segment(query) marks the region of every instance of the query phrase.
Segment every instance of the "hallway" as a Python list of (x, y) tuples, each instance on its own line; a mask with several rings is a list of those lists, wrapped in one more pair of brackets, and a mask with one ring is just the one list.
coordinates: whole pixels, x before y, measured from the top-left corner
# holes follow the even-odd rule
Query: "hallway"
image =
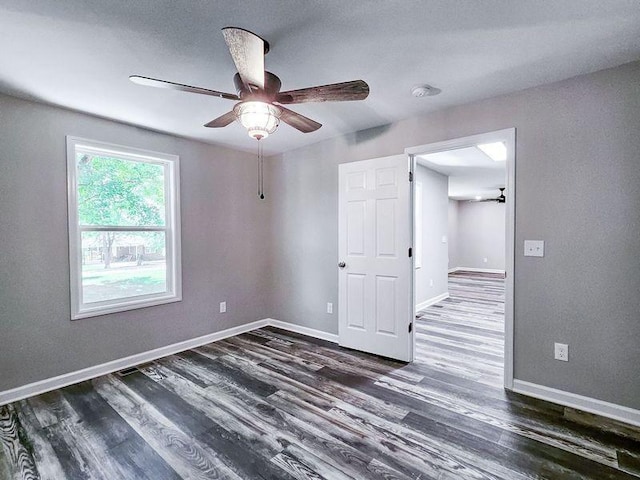
[(416, 319), (416, 345), (415, 360), (441, 371), (497, 387), (503, 385), (504, 317), (504, 275), (458, 271), (449, 274), (449, 298), (418, 312)]

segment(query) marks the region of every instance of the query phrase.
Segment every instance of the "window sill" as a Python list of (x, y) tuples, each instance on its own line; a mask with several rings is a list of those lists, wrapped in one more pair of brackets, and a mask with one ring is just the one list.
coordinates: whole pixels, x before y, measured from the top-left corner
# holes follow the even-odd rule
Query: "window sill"
[(181, 295), (168, 295), (161, 297), (157, 297), (150, 299), (133, 300), (111, 305), (85, 308), (71, 314), (71, 320), (76, 320), (115, 313), (128, 311), (171, 303), (182, 301)]

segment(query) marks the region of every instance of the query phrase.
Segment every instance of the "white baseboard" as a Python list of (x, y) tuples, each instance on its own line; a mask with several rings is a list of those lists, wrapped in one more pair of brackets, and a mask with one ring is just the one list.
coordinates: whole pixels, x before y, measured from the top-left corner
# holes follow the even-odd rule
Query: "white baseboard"
[(338, 343), (338, 335), (329, 333), (314, 329), (297, 325), (291, 323), (273, 319), (267, 319), (269, 325), (275, 327), (285, 330), (301, 334), (320, 339), (335, 343)]
[(423, 302), (419, 303), (415, 305), (415, 310), (416, 312), (421, 310), (427, 307), (435, 304), (445, 299), (449, 298), (450, 294), (446, 292), (442, 294), (431, 298)]
[(448, 270), (448, 273), (451, 273), (459, 271), (464, 271), (484, 273), (496, 273), (505, 274), (505, 270), (495, 269), (476, 268), (472, 267), (456, 267)]
[[(267, 318), (192, 339), (126, 357), (116, 360), (0, 392), (0, 405), (6, 404), (120, 370), (138, 365), (213, 342), (265, 327), (270, 326), (328, 341), (338, 344), (338, 335), (274, 319)], [(640, 411), (611, 403), (516, 379), (513, 383), (513, 391), (519, 393), (634, 425), (640, 427)], [(446, 293), (415, 306), (419, 309), (435, 303), (448, 297)]]
[(568, 407), (599, 415), (636, 426), (640, 426), (640, 410), (630, 408), (588, 397), (520, 380), (514, 379), (513, 384), (513, 391), (522, 394), (548, 401)]
[(57, 389), (151, 361), (210, 343), (261, 328), (271, 326), (336, 343), (339, 343), (337, 335), (273, 319), (267, 318), (217, 332), (147, 351), (98, 365), (46, 379), (4, 391), (0, 391), (0, 405), (11, 403), (29, 397)]
[(83, 369), (43, 380), (0, 392), (0, 405), (6, 404), (73, 384), (144, 363), (230, 337), (269, 325), (269, 320), (263, 319), (239, 326), (162, 347)]

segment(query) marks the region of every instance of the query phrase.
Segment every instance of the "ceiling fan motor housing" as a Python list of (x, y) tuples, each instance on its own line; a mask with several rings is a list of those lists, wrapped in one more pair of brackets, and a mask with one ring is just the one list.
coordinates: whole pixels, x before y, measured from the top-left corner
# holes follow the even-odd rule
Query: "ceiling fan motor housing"
[[(281, 80), (275, 75), (270, 72), (265, 71), (265, 86), (264, 91), (259, 93), (265, 96), (264, 100), (268, 101), (272, 101), (275, 96), (281, 89)], [(248, 96), (254, 97), (258, 90), (256, 86), (254, 92), (248, 91), (239, 74), (237, 72), (233, 78), (234, 85), (238, 96), (243, 100)]]

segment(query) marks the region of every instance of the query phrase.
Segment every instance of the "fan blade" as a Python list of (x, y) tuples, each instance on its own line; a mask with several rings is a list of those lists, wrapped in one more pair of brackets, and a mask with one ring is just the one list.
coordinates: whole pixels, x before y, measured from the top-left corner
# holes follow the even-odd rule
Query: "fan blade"
[(140, 85), (156, 87), (201, 94), (232, 100), (239, 100), (238, 96), (234, 94), (226, 93), (198, 87), (186, 85), (168, 81), (147, 77), (133, 75), (128, 78), (133, 82)]
[(279, 93), (276, 98), (277, 102), (283, 104), (289, 104), (313, 102), (336, 101), (347, 101), (364, 100), (369, 94), (369, 87), (367, 83), (362, 80), (352, 81), (288, 91)]
[(235, 114), (232, 110), (219, 117), (211, 121), (204, 125), (205, 127), (214, 128), (218, 128), (225, 127), (232, 123), (236, 118)]
[(281, 106), (277, 106), (282, 112), (280, 119), (284, 122), (300, 131), (304, 133), (309, 133), (315, 131), (323, 125), (319, 123), (304, 116)]
[(235, 65), (244, 85), (251, 91), (255, 90), (256, 86), (259, 90), (264, 90), (265, 77), (264, 68), (264, 63), (265, 43), (263, 39), (253, 33), (243, 29), (231, 27), (222, 28), (223, 35)]

